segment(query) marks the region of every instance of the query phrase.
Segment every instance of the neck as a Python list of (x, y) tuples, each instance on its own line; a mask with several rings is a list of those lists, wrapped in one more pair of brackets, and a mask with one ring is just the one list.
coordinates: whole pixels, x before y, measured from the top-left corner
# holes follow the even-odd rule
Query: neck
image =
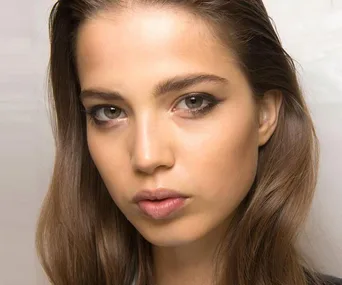
[(153, 252), (155, 280), (157, 285), (172, 285), (176, 284), (199, 285), (209, 285), (213, 284), (213, 277), (215, 261), (217, 261), (216, 251), (224, 234), (224, 228), (222, 227), (199, 239), (186, 244), (171, 247), (153, 246)]

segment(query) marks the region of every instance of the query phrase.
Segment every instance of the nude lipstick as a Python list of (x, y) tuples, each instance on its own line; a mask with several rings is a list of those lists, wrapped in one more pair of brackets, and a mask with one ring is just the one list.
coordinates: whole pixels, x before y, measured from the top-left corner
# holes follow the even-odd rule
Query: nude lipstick
[(143, 190), (137, 193), (133, 198), (133, 202), (137, 204), (140, 210), (147, 216), (153, 219), (159, 220), (168, 218), (174, 213), (181, 209), (185, 204), (186, 198), (190, 198), (176, 191), (168, 189), (163, 188), (159, 188), (154, 190)]

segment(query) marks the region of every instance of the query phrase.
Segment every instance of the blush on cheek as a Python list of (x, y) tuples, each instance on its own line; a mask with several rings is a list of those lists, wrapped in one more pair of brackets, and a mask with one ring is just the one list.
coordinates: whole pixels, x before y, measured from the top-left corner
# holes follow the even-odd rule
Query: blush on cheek
[(221, 174), (225, 180), (224, 182), (232, 192), (226, 194), (228, 195), (234, 195), (236, 199), (241, 200), (248, 192), (254, 181), (257, 169), (258, 151), (257, 132), (252, 124), (248, 124), (236, 129), (235, 136), (226, 136), (226, 151), (223, 153), (218, 153), (217, 156), (219, 159), (218, 166), (223, 170)]

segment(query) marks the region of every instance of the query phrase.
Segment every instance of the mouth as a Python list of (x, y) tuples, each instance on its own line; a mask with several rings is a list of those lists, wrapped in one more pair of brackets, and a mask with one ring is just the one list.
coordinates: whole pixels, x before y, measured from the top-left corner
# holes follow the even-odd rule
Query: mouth
[(185, 202), (190, 197), (176, 191), (168, 189), (162, 189), (160, 188), (155, 190), (144, 190), (138, 193), (134, 196), (133, 201), (137, 204), (139, 208), (142, 213), (150, 218), (157, 220), (165, 219), (169, 218), (178, 211), (185, 206)]

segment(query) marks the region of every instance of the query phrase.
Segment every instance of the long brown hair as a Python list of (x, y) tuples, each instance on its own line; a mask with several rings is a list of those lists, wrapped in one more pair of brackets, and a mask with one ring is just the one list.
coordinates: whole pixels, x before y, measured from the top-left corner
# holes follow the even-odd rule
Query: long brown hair
[(316, 185), (319, 156), (318, 142), (312, 120), (297, 81), (294, 62), (283, 48), (261, 0), (71, 0), (59, 0), (53, 7), (50, 18), (51, 55), (50, 59), (51, 109), (53, 113), (56, 148), (54, 171), (50, 187), (42, 208), (37, 231), (37, 249), (43, 266), (52, 283), (58, 285), (99, 285), (104, 284), (130, 285), (136, 275), (136, 285), (153, 285), (151, 245), (138, 233), (116, 206), (109, 194), (90, 156), (86, 140), (86, 121), (79, 98), (80, 87), (75, 64), (75, 41), (78, 29), (83, 22), (101, 10), (109, 8), (124, 9), (125, 4), (160, 5), (185, 9), (207, 22), (218, 39), (235, 53), (256, 97), (260, 99), (267, 90), (280, 90), (283, 96), (277, 128), (268, 142), (259, 149), (258, 169), (255, 181), (247, 196), (238, 209), (220, 249), (215, 284), (262, 285), (276, 284), (289, 285), (305, 285), (310, 279), (313, 284), (319, 281), (312, 267), (306, 263), (295, 246), (296, 239), (309, 210)]

